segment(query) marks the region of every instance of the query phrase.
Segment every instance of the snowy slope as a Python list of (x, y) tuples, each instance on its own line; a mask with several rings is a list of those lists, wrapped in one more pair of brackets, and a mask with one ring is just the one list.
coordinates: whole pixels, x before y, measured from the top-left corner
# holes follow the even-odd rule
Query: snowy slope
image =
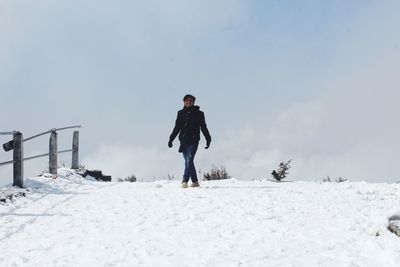
[[(251, 182), (232, 180), (203, 182), (200, 189), (180, 189), (179, 182), (131, 183), (103, 183), (85, 180), (73, 175), (67, 178), (63, 175), (55, 180), (43, 177), (30, 179), (26, 182), (32, 189), (32, 193), (7, 205), (0, 205), (0, 266), (393, 266), (400, 267), (400, 238), (387, 230), (388, 218), (400, 209), (400, 185), (387, 184), (295, 182), (291, 183)], [(67, 170), (62, 170), (64, 175), (68, 174)]]

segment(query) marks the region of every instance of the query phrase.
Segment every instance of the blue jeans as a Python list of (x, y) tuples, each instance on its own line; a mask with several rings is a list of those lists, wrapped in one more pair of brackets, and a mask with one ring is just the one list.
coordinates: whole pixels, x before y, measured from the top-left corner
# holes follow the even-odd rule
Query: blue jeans
[(193, 144), (189, 144), (183, 148), (183, 149), (182, 153), (185, 160), (185, 169), (183, 177), (183, 182), (188, 182), (190, 177), (193, 183), (194, 182), (198, 182), (197, 174), (196, 169), (194, 163), (194, 158), (198, 148), (199, 143), (195, 143)]

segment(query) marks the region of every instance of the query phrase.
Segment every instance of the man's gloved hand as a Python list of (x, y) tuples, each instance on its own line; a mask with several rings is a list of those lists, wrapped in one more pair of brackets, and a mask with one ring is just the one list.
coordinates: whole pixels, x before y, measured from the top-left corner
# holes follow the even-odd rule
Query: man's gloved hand
[(168, 143), (168, 147), (171, 148), (173, 147), (173, 143), (171, 139)]
[(210, 147), (210, 143), (212, 142), (208, 141), (206, 145), (205, 149), (208, 149)]

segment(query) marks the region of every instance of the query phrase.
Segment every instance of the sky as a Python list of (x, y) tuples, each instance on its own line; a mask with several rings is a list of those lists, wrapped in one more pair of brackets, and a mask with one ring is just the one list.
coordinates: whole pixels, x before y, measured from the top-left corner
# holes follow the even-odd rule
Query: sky
[[(400, 127), (397, 122), (400, 77), (398, 73), (400, 68), (400, 2), (396, 0), (310, 1), (173, 0), (169, 1), (39, 0), (0, 0), (0, 111), (2, 115), (0, 131), (21, 130), (25, 137), (53, 128), (81, 124), (81, 163), (89, 168), (101, 169), (116, 178), (135, 174), (141, 180), (163, 179), (170, 174), (180, 179), (183, 172), (183, 158), (177, 151), (178, 141), (174, 141), (174, 148), (168, 150), (167, 143), (184, 95), (190, 93), (197, 96), (197, 103), (204, 112), (213, 141), (209, 150), (204, 149), (204, 137), (196, 158), (197, 169), (204, 172), (214, 165), (225, 166), (230, 174), (239, 179), (267, 179), (280, 162), (293, 159), (290, 180), (321, 180), (326, 177), (345, 177), (353, 181), (386, 182), (400, 181), (400, 175), (395, 167), (400, 153)], [(48, 136), (25, 144), (25, 156), (47, 152)], [(26, 162), (25, 176), (35, 175), (47, 169), (47, 159)], [(12, 166), (1, 166), (0, 183), (12, 182)], [(60, 149), (71, 147), (72, 131), (60, 132)], [(11, 160), (11, 154), (0, 150), (0, 161)], [(60, 160), (70, 164), (70, 155), (60, 155)], [(8, 141), (9, 137), (0, 135), (0, 143)]]

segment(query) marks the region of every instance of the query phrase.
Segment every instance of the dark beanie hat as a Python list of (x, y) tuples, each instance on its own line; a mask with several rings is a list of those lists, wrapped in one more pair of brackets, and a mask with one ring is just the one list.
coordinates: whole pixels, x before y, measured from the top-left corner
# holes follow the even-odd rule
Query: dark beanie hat
[(183, 101), (185, 101), (189, 98), (192, 98), (194, 103), (196, 100), (196, 98), (192, 95), (188, 94), (184, 96)]

